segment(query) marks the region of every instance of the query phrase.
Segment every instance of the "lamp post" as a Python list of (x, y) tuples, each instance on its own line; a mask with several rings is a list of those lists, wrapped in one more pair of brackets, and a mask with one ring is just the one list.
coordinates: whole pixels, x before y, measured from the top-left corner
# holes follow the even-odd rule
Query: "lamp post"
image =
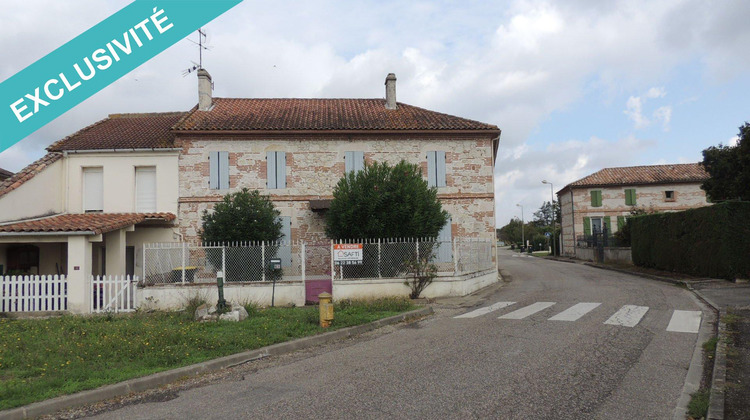
[(522, 216), (522, 248), (525, 247), (524, 225), (524, 220), (523, 207), (521, 204), (517, 204), (516, 206), (521, 208)]
[(556, 231), (556, 217), (554, 205), (554, 199), (553, 186), (552, 182), (544, 180), (541, 183), (550, 185), (551, 197), (552, 215), (553, 221), (552, 244), (553, 248), (552, 249), (552, 254), (556, 256), (556, 245), (555, 241)]

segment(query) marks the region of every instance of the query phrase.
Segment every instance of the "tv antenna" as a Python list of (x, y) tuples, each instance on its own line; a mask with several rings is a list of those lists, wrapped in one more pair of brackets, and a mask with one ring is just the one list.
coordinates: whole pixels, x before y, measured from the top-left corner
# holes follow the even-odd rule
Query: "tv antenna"
[(187, 40), (198, 46), (199, 50), (199, 61), (200, 62), (196, 63), (192, 60), (193, 66), (183, 71), (183, 78), (189, 74), (202, 68), (202, 54), (203, 50), (209, 50), (212, 48), (206, 45), (206, 42), (207, 39), (206, 32), (201, 28), (197, 30), (198, 34), (198, 42), (188, 39)]

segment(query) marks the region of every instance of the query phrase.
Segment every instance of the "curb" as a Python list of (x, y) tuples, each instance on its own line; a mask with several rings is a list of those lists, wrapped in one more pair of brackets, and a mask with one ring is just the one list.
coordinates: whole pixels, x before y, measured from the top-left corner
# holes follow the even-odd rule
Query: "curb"
[(583, 265), (632, 275), (684, 286), (696, 296), (714, 309), (718, 314), (717, 325), (718, 331), (716, 335), (718, 339), (714, 357), (714, 365), (711, 380), (709, 402), (709, 407), (707, 415), (707, 420), (724, 420), (724, 415), (725, 397), (724, 390), (726, 375), (726, 327), (722, 321), (726, 315), (726, 311), (721, 309), (717, 304), (697, 290), (693, 288), (689, 282), (644, 273), (632, 272), (627, 270), (604, 266), (599, 264), (584, 262)]
[(33, 418), (81, 405), (89, 404), (154, 388), (171, 383), (177, 380), (215, 371), (271, 356), (277, 356), (365, 333), (381, 327), (430, 315), (434, 313), (432, 307), (428, 306), (423, 308), (368, 323), (295, 340), (276, 344), (258, 349), (219, 358), (175, 369), (100, 387), (95, 389), (80, 392), (55, 398), (0, 412), (0, 420), (9, 420)]

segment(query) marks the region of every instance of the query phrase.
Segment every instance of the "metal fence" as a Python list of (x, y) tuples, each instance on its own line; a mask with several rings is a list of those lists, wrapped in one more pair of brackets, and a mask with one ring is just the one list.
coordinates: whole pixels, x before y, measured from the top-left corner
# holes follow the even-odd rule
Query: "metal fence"
[[(219, 271), (224, 272), (226, 282), (289, 281), (300, 280), (387, 278), (408, 276), (408, 263), (418, 258), (434, 264), (439, 275), (462, 275), (495, 268), (492, 239), (457, 239), (446, 241), (431, 239), (401, 238), (396, 239), (369, 239), (359, 240), (306, 242), (273, 242), (192, 245), (185, 243), (148, 244), (144, 246), (143, 276), (140, 285), (149, 285), (179, 283), (202, 283), (215, 282)], [(333, 256), (335, 244), (356, 243), (362, 244), (362, 262), (354, 265), (336, 265)], [(281, 258), (281, 270), (271, 268), (271, 258)]]
[(596, 230), (591, 234), (578, 235), (576, 239), (577, 247), (582, 248), (616, 247), (630, 247), (630, 244), (625, 241), (617, 235), (605, 229), (601, 232)]
[[(301, 242), (244, 242), (241, 243), (192, 245), (187, 243), (172, 243), (150, 244), (144, 246), (143, 278), (139, 284), (144, 285), (179, 283), (200, 283), (215, 282), (219, 271), (224, 273), (224, 282), (237, 282), (280, 281), (301, 280), (305, 254), (305, 244)], [(281, 269), (274, 269), (271, 265), (271, 259), (281, 259)]]

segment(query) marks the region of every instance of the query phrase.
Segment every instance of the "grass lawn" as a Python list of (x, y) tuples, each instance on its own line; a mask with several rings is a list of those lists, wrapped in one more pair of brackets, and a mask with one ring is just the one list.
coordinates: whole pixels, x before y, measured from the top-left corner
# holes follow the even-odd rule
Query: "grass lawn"
[(13, 320), (0, 317), (0, 410), (7, 409), (51, 398), (232, 354), (348, 326), (358, 325), (417, 308), (407, 299), (383, 299), (367, 302), (340, 302), (336, 304), (334, 321), (331, 328), (323, 329), (318, 326), (318, 307), (256, 309), (248, 306), (249, 318), (242, 322), (214, 322), (200, 323), (192, 320), (192, 312), (175, 312), (139, 313), (121, 316), (76, 317), (72, 316), (44, 319)]

